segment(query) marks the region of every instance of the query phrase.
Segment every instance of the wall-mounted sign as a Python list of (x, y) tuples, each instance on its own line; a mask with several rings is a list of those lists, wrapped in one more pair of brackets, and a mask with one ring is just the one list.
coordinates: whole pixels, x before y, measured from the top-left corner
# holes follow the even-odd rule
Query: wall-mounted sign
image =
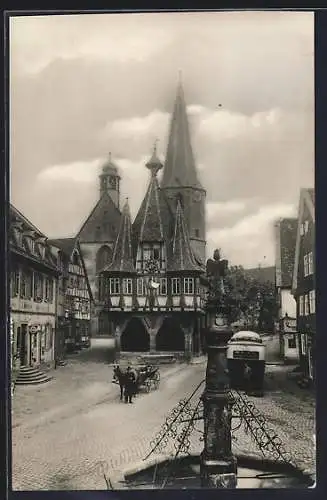
[(288, 332), (293, 333), (291, 332), (296, 332), (297, 327), (297, 323), (296, 319), (290, 318), (284, 318), (284, 332)]

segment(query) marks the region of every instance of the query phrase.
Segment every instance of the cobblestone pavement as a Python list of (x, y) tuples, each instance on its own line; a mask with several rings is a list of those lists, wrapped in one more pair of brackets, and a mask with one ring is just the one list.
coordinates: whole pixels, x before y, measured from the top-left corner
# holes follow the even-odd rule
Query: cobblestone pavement
[[(105, 471), (115, 486), (119, 485), (123, 472), (141, 461), (150, 450), (150, 442), (160, 427), (169, 411), (184, 397), (190, 394), (205, 375), (205, 362), (193, 365), (176, 364), (160, 368), (162, 379), (159, 389), (148, 394), (140, 394), (133, 405), (125, 405), (119, 401), (118, 387), (111, 383), (112, 368), (105, 364), (90, 360), (87, 364), (75, 357), (68, 365), (57, 370), (54, 379), (43, 386), (33, 387), (16, 387), (13, 403), (12, 462), (12, 485), (14, 490), (32, 490), (105, 489), (105, 484), (99, 461), (105, 461)], [(273, 372), (283, 368), (269, 367), (268, 388), (264, 398), (252, 398), (255, 403), (282, 437), (287, 448), (295, 454), (302, 467), (311, 470), (314, 466), (314, 450), (312, 437), (314, 433), (314, 398), (303, 401), (298, 394), (283, 393), (279, 386), (275, 389)], [(233, 446), (236, 452), (257, 454), (258, 451), (244, 431), (238, 430)], [(199, 433), (194, 432), (190, 451), (198, 451), (204, 445), (199, 442)]]

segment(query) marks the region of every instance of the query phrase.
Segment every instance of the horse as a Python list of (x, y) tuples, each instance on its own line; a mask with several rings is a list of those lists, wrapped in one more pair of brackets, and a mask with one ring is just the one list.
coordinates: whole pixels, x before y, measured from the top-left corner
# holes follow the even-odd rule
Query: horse
[(123, 400), (124, 389), (126, 384), (126, 374), (123, 372), (122, 371), (119, 366), (115, 366), (114, 369), (114, 378), (116, 378), (118, 380), (120, 388), (120, 400)]

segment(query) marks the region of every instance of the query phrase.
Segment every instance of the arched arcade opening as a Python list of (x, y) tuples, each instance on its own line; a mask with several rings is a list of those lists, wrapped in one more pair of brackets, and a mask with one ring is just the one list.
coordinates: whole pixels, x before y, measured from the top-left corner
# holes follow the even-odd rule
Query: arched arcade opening
[(140, 319), (136, 318), (132, 318), (127, 325), (123, 333), (122, 333), (120, 341), (121, 345), (121, 351), (134, 352), (148, 352), (150, 349), (150, 337), (143, 323)]
[(185, 351), (185, 344), (184, 333), (182, 329), (178, 323), (174, 319), (168, 318), (164, 320), (164, 321), (156, 336), (156, 351)]

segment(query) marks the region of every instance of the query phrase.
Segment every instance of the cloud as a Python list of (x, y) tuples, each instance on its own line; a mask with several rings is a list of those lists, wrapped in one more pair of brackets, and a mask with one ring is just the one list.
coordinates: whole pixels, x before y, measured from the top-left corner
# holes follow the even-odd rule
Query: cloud
[[(99, 169), (101, 165), (101, 159), (96, 159), (89, 162), (78, 161), (71, 163), (51, 166), (40, 172), (37, 176), (37, 181), (44, 182), (56, 182), (65, 183), (68, 181), (72, 181), (78, 183), (93, 183), (95, 178), (95, 174)], [(103, 158), (102, 162), (104, 162)]]
[(255, 213), (240, 219), (233, 227), (212, 229), (208, 233), (208, 253), (210, 256), (215, 248), (220, 247), (226, 257), (234, 264), (241, 264), (247, 267), (256, 267), (264, 259), (266, 264), (274, 265), (274, 246), (273, 223), (280, 217), (289, 217), (296, 216), (296, 205), (286, 204), (275, 204), (262, 207)]
[(143, 197), (149, 176), (145, 164), (151, 153), (154, 140), (159, 137), (158, 154), (163, 160), (168, 136), (168, 121), (173, 108), (178, 72), (181, 68), (189, 116), (193, 147), (201, 181), (207, 190), (209, 245), (215, 246), (216, 236), (223, 239), (229, 252), (238, 264), (259, 259), (263, 248), (273, 244), (264, 228), (259, 236), (244, 237), (248, 246), (238, 240), (236, 227), (243, 235), (240, 223), (268, 207), (297, 205), (300, 186), (313, 185), (314, 163), (314, 38), (313, 13), (277, 12), (181, 13), (17, 17), (11, 22), (10, 51), (10, 155), (12, 200), (33, 222), (50, 235), (66, 235), (77, 230), (98, 199), (98, 168), (110, 150), (122, 174), (122, 197), (128, 196), (134, 215)]

